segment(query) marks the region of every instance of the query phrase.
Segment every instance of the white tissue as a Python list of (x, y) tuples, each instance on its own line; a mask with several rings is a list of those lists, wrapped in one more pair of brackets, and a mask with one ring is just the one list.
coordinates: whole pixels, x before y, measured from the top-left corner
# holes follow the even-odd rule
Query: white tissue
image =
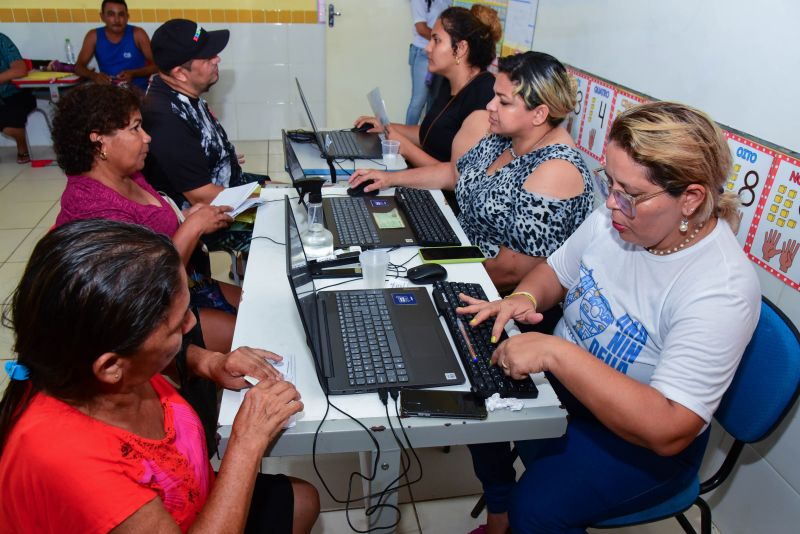
[(518, 411), (522, 409), (524, 405), (523, 401), (515, 398), (501, 398), (499, 393), (495, 393), (490, 397), (485, 400), (485, 405), (488, 411), (494, 411), (497, 409), (501, 409), (506, 408), (512, 411)]

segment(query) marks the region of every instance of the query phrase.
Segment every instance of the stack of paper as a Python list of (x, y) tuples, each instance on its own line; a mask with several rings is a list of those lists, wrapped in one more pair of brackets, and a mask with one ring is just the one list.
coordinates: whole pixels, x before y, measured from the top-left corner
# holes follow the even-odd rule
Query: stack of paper
[(254, 183), (244, 184), (240, 186), (227, 188), (220, 192), (210, 204), (214, 206), (230, 206), (234, 209), (228, 213), (231, 217), (235, 217), (239, 214), (254, 206), (261, 205), (264, 201), (257, 197), (252, 199), (251, 196), (259, 186), (255, 181)]

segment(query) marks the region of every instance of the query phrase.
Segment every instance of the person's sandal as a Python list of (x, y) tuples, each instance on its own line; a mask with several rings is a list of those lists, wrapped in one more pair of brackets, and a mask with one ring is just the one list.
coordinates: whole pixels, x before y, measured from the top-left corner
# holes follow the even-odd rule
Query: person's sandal
[(31, 159), (29, 153), (25, 152), (26, 153), (18, 153), (17, 156), (17, 163), (20, 164), (26, 164), (31, 162)]

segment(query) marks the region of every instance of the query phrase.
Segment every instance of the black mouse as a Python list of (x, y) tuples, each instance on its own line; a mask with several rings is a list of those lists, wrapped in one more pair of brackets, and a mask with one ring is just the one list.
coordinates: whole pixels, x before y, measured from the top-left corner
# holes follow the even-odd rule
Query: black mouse
[(366, 133), (373, 128), (374, 128), (374, 124), (373, 123), (365, 122), (367, 123), (363, 123), (360, 127), (355, 127), (351, 129), (351, 131), (361, 133)]
[(427, 263), (412, 268), (407, 271), (407, 276), (408, 280), (416, 284), (430, 284), (436, 281), (446, 280), (447, 276), (447, 271), (441, 264)]
[(355, 187), (351, 187), (347, 189), (347, 194), (353, 197), (370, 196), (374, 196), (379, 194), (379, 188), (368, 192), (365, 192), (363, 188), (375, 182), (371, 179), (367, 179), (357, 186)]

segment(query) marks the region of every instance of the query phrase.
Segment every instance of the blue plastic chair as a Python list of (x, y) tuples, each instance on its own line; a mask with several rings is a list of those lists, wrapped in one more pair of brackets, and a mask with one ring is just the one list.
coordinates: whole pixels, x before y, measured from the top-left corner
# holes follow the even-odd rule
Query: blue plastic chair
[(667, 501), (643, 511), (607, 520), (595, 525), (594, 528), (616, 528), (658, 521), (674, 516), (688, 534), (697, 534), (683, 513), (696, 503), (701, 513), (701, 534), (711, 534), (711, 510), (705, 500), (700, 496), (720, 486), (732, 472), (745, 445), (763, 440), (778, 427), (795, 402), (800, 391), (800, 334), (791, 321), (767, 299), (763, 297), (760, 319), (751, 341), (748, 345), (730, 388), (725, 394), (714, 418), (734, 439), (721, 466), (713, 476), (701, 483), (696, 476), (692, 484)]

